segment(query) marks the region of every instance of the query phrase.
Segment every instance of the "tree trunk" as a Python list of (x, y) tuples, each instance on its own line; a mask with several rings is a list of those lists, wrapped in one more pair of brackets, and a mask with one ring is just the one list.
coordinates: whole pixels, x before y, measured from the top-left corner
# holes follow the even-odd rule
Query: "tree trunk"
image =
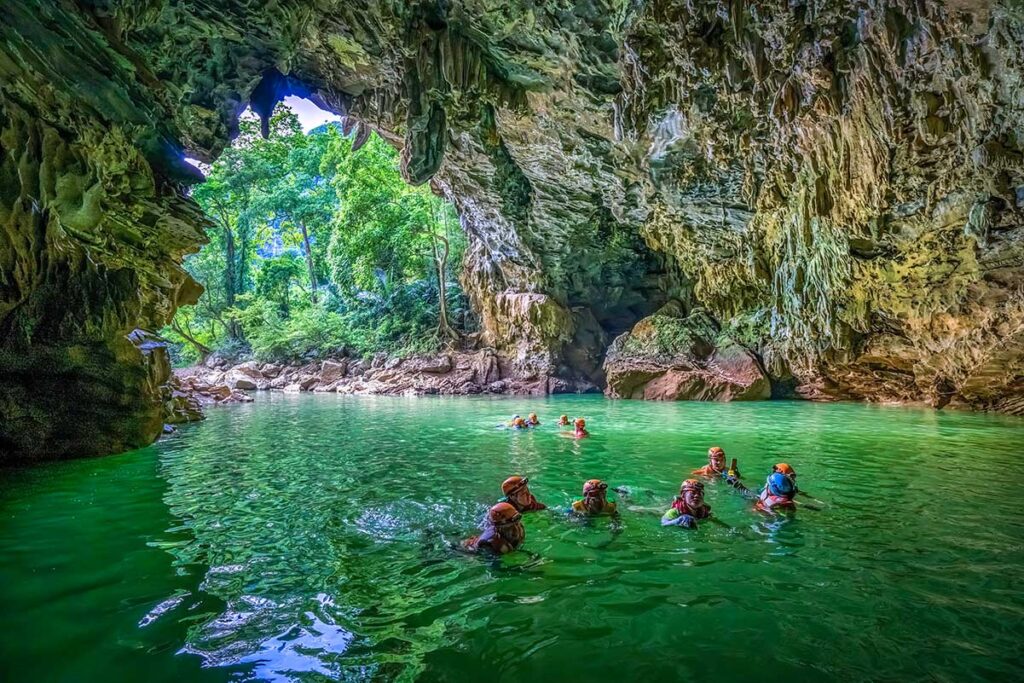
[[(437, 274), (439, 290), (439, 315), (438, 334), (443, 339), (449, 339), (456, 336), (448, 321), (446, 294), (446, 266), (450, 251), (449, 239), (431, 231), (430, 235)], [(443, 251), (439, 253), (437, 245), (438, 240), (443, 244)]]
[[(237, 255), (235, 246), (234, 233), (225, 216), (221, 221), (225, 239), (225, 274), (224, 279), (226, 308), (234, 308), (237, 291), (238, 280), (236, 266)], [(237, 321), (231, 320), (226, 327), (229, 338), (235, 340), (242, 336)]]
[(225, 241), (225, 301), (228, 308), (233, 307), (235, 303), (236, 287), (235, 258), (236, 260), (234, 237), (231, 227), (224, 225)]
[(317, 304), (317, 283), (308, 232), (306, 227), (304, 221), (299, 221), (299, 227), (300, 227), (306, 255), (306, 259), (311, 287), (310, 292), (310, 299), (313, 304)]
[(177, 317), (173, 317), (171, 323), (171, 327), (178, 335), (182, 337), (192, 345), (200, 355), (202, 363), (212, 353), (211, 349), (197, 340), (178, 323)]

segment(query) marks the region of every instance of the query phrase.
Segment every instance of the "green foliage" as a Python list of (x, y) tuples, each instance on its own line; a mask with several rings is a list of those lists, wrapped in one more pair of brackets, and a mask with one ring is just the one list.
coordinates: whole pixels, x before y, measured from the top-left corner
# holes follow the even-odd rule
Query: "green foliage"
[(310, 305), (286, 315), (276, 303), (270, 300), (243, 294), (241, 307), (234, 309), (231, 314), (240, 324), (251, 347), (254, 356), (260, 360), (301, 360), (337, 353), (352, 345), (353, 333), (346, 319), (339, 314), (318, 305)]
[(179, 309), (173, 325), (164, 330), (176, 365), (194, 363), (211, 351), (236, 356), (247, 350), (262, 360), (297, 360), (331, 354), (345, 348), (365, 355), (380, 351), (401, 355), (434, 350), (449, 338), (439, 334), (440, 312), (439, 277), (443, 274), (446, 310), (451, 327), (464, 331), (470, 317), (456, 278), (466, 243), (453, 209), (424, 187), (410, 187), (399, 176), (397, 151), (375, 135), (356, 153), (337, 125), (328, 124), (305, 134), (296, 116), (286, 107), (279, 107), (270, 120), (271, 136), (262, 139), (257, 118), (245, 114), (240, 121), (240, 135), (209, 170), (207, 181), (194, 189), (193, 196), (215, 222), (208, 247), (186, 260), (186, 268), (207, 290), (196, 305)]
[(288, 315), (290, 307), (290, 295), (294, 282), (302, 277), (304, 267), (295, 253), (285, 253), (280, 256), (266, 259), (261, 264), (256, 279), (255, 295), (262, 300), (277, 302), (281, 314)]
[(324, 164), (335, 166), (334, 187), (340, 204), (327, 253), (332, 276), (344, 295), (353, 296), (366, 291), (382, 294), (394, 282), (407, 282), (433, 277), (431, 234), (443, 234), (450, 239), (463, 237), (456, 226), (454, 231), (446, 227), (457, 224), (451, 209), (432, 194), (426, 186), (413, 187), (404, 182), (398, 172), (398, 157), (394, 150), (376, 135), (357, 153), (351, 153), (351, 140), (343, 139), (330, 149)]

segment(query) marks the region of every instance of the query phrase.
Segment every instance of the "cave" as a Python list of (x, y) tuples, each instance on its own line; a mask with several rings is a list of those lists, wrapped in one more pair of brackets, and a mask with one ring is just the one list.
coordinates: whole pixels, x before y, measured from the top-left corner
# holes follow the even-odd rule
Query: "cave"
[[(0, 10), (0, 448), (6, 461), (113, 453), (147, 444), (158, 436), (169, 364), (157, 331), (201, 292), (181, 263), (204, 243), (208, 221), (187, 192), (202, 177), (185, 158), (211, 161), (228, 145), (246, 106), (266, 116), (285, 95), (302, 95), (351, 122), (359, 139), (375, 131), (401, 149), (403, 175), (414, 185), (428, 182), (456, 206), (469, 241), (463, 284), (482, 327), (480, 346), (494, 350), (505, 377), (580, 379), (604, 388), (612, 371), (632, 377), (619, 395), (654, 398), (765, 398), (771, 395), (913, 403), (1024, 413), (1024, 14), (1016, 2), (794, 3), (776, 6), (665, 1), (625, 4), (589, 0), (567, 5), (463, 3), (242, 3), (14, 0)], [(738, 366), (753, 382), (693, 393), (678, 359), (700, 364), (701, 385)], [(669, 388), (658, 378), (676, 372)]]

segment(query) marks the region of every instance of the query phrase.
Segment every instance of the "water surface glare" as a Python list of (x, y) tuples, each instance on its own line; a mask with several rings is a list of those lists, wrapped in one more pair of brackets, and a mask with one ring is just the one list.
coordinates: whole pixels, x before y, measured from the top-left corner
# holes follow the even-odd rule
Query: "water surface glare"
[[(983, 415), (870, 406), (775, 402), (739, 404), (612, 402), (597, 397), (409, 399), (274, 394), (260, 396), (254, 404), (209, 410), (209, 419), (147, 448), (120, 456), (0, 471), (0, 680), (81, 681), (290, 680), (568, 681), (593, 676), (611, 680), (1018, 680), (1024, 660), (1024, 512), (1024, 420)], [(747, 484), (760, 484), (775, 461), (787, 461), (798, 470), (801, 487), (825, 503), (821, 511), (801, 510), (789, 518), (766, 518), (728, 487), (709, 484), (706, 498), (726, 526), (705, 523), (696, 531), (660, 527), (657, 513), (633, 508), (666, 508), (679, 483), (715, 443), (738, 459)], [(526, 550), (492, 561), (454, 553), (448, 543), (473, 532), (505, 475), (528, 474), (535, 494), (552, 508), (567, 508), (588, 477), (637, 490), (618, 520), (572, 521), (559, 509), (526, 515)], [(579, 442), (557, 436), (557, 414), (584, 415), (594, 436)], [(545, 425), (525, 433), (495, 428), (513, 413), (538, 412)]]

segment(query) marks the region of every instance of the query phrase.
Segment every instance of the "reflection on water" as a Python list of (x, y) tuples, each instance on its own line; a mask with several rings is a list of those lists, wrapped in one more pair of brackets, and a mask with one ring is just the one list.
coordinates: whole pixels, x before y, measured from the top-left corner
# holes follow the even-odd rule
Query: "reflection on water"
[[(151, 669), (148, 681), (194, 662), (207, 677), (273, 680), (473, 680), (521, 677), (574, 680), (591, 675), (628, 680), (694, 678), (818, 680), (1008, 678), (1017, 672), (1024, 608), (1021, 588), (1024, 422), (1009, 418), (852, 405), (764, 404), (656, 404), (583, 397), (520, 400), (462, 399), (356, 399), (332, 396), (274, 395), (237, 408), (211, 411), (209, 421), (129, 457), (65, 465), (66, 473), (39, 479), (25, 472), (0, 502), (11, 522), (1, 538), (0, 597), (17, 599), (22, 617), (0, 621), (0, 628), (58, 623), (74, 609), (91, 614), (97, 635), (81, 661)], [(748, 485), (758, 488), (774, 462), (785, 460), (799, 469), (801, 487), (825, 504), (787, 517), (765, 517), (731, 489), (712, 483), (706, 496), (721, 524), (705, 523), (695, 532), (659, 526), (659, 511), (713, 443), (739, 459)], [(528, 514), (525, 551), (496, 560), (454, 553), (451, 543), (474, 531), (507, 474), (530, 475), (532, 490), (553, 510)], [(621, 519), (573, 520), (564, 512), (591, 476), (632, 490)], [(89, 546), (70, 544), (60, 595), (33, 582), (45, 544), (30, 540), (68, 531), (89, 535)], [(554, 416), (584, 414), (594, 437), (580, 442), (557, 437)], [(122, 501), (140, 511), (119, 539), (94, 540)], [(511, 413), (535, 410), (549, 423), (526, 433), (497, 428)], [(23, 657), (85, 642), (70, 626), (59, 625), (53, 642), (32, 644)], [(91, 592), (85, 553), (123, 584)]]

